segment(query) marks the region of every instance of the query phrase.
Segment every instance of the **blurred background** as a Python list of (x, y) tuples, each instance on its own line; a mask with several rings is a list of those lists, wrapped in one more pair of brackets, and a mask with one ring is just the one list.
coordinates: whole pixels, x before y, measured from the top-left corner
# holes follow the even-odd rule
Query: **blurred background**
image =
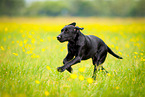
[[(145, 45), (145, 0), (0, 0), (0, 97), (71, 97), (140, 97), (145, 97), (145, 76)], [(103, 67), (110, 72), (106, 75), (102, 70), (97, 73), (97, 80), (93, 82), (92, 76), (93, 70), (92, 60), (83, 61), (77, 65), (73, 66), (74, 71), (73, 76), (66, 71), (62, 73), (57, 72), (57, 67), (61, 66), (63, 65), (62, 61), (67, 54), (67, 42), (60, 44), (56, 37), (60, 34), (62, 28), (66, 25), (76, 21), (78, 27), (84, 27), (83, 33), (86, 35), (94, 35), (101, 38), (115, 53), (123, 58), (123, 60), (117, 60), (112, 55), (108, 55)]]
[(9, 17), (18, 16), (25, 16), (29, 17), (29, 16), (33, 17), (50, 16), (77, 16), (86, 17), (90, 16), (105, 17), (145, 17), (145, 8), (144, 3), (145, 5), (145, 0), (0, 0), (0, 16), (11, 16)]

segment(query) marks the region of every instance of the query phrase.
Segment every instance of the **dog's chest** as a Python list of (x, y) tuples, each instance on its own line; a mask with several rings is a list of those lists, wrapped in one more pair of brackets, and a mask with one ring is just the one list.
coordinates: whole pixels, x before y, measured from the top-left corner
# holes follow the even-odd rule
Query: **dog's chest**
[(77, 45), (71, 44), (69, 47), (70, 51), (74, 54), (77, 55), (79, 50), (79, 46)]

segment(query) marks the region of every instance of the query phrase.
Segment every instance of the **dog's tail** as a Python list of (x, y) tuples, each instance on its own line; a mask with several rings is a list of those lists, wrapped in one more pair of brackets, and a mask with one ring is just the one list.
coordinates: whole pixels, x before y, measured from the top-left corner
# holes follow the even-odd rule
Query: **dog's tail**
[(114, 53), (107, 45), (108, 52), (115, 57), (119, 59), (123, 59), (123, 58)]

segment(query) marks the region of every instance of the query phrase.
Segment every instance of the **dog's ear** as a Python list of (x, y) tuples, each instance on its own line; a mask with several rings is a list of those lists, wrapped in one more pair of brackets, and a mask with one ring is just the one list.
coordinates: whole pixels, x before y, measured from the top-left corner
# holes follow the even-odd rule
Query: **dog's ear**
[(75, 28), (78, 30), (83, 30), (85, 28), (81, 28), (77, 26)]
[(77, 26), (74, 28), (74, 32), (75, 31), (83, 30), (85, 28), (81, 28)]
[(72, 25), (75, 26), (77, 24), (74, 22), (68, 25)]

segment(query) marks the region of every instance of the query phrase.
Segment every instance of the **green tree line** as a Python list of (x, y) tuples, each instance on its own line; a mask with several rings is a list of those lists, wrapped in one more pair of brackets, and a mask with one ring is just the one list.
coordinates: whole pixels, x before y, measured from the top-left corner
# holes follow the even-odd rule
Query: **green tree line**
[(3, 16), (43, 16), (111, 16), (130, 17), (130, 16), (137, 17), (135, 16), (144, 17), (145, 15), (145, 8), (144, 3), (145, 5), (145, 0), (66, 0), (50, 1), (38, 2), (34, 2), (28, 5), (29, 4), (26, 4), (25, 0), (0, 0), (0, 15)]

